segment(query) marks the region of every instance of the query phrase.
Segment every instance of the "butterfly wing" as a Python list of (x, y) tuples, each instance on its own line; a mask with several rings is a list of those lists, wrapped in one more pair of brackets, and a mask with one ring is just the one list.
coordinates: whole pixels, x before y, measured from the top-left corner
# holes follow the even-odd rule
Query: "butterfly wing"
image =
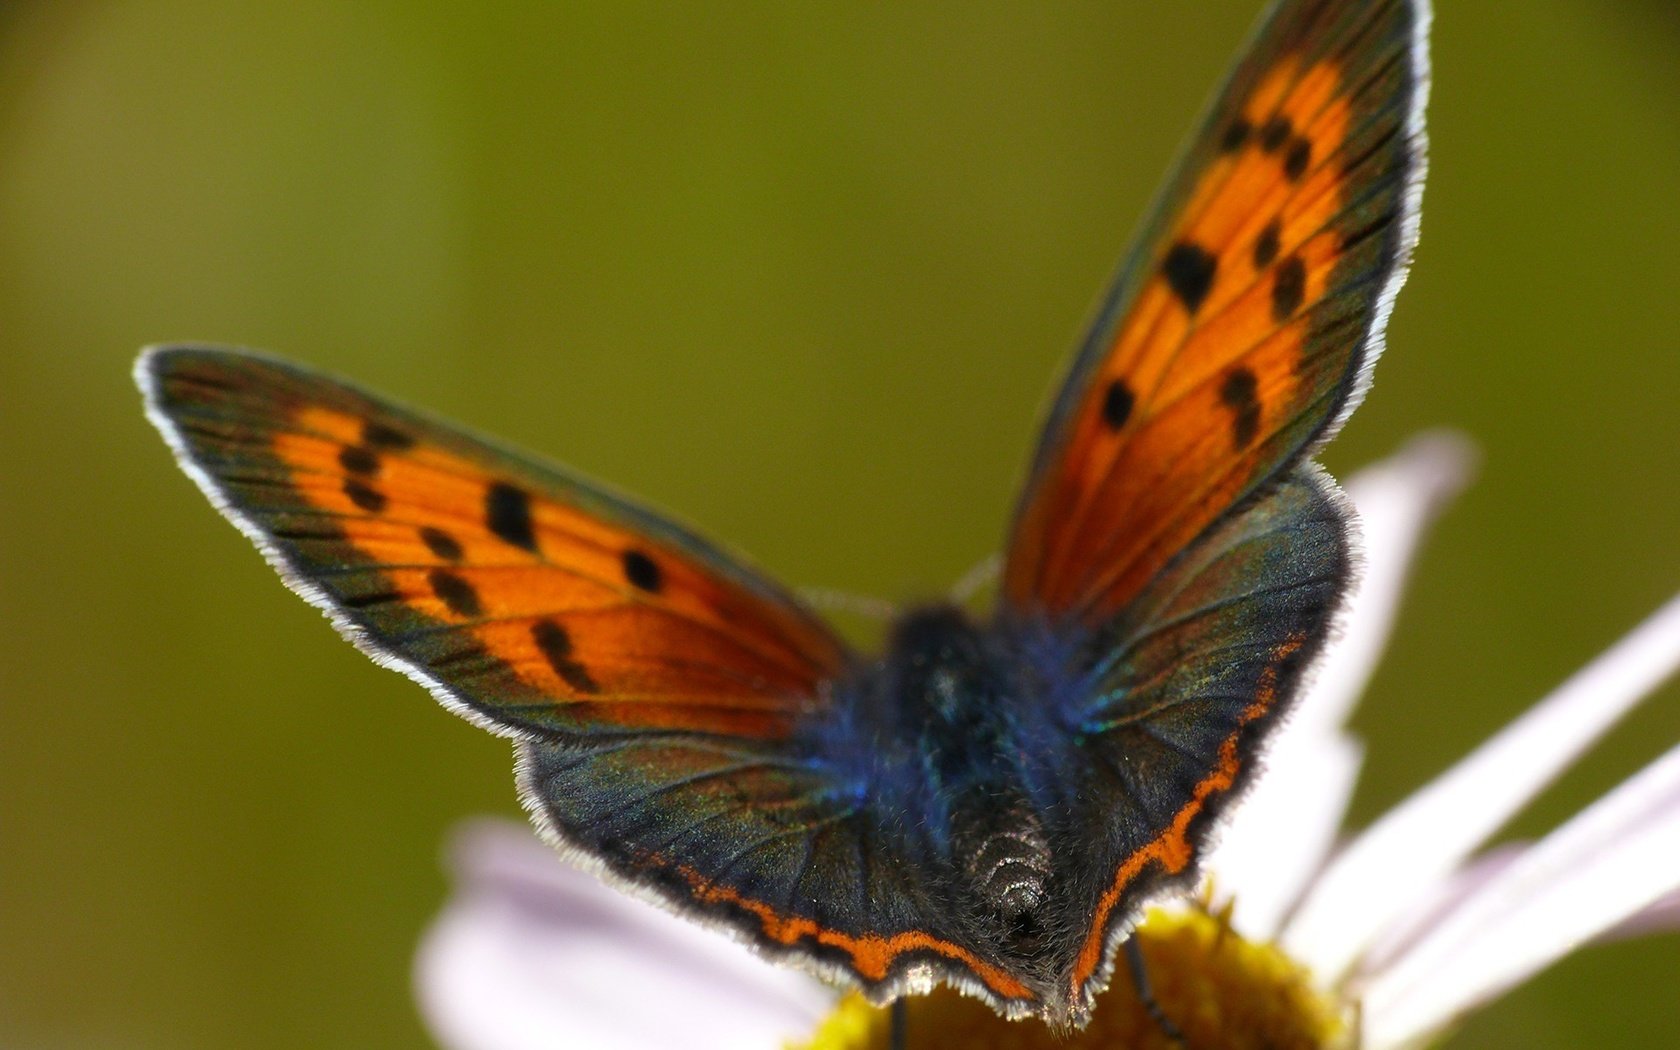
[(1003, 577), (1004, 599), (1015, 610), (1097, 626), (1119, 611), (1203, 531), (1325, 441), (1360, 399), (1415, 238), (1423, 169), (1427, 6), (1419, 0), (1284, 0), (1268, 13), (1161, 193), (1153, 213), (1097, 312), (1047, 423), (1016, 518)]
[(1080, 1020), (1107, 979), (1115, 947), (1150, 896), (1192, 879), (1212, 825), (1252, 774), (1260, 741), (1288, 707), (1303, 672), (1327, 639), (1351, 570), (1345, 516), (1332, 482), (1305, 459), (1356, 407), (1415, 238), (1423, 162), (1427, 8), (1423, 0), (1281, 0), (1267, 13), (1162, 193), (1153, 216), (1103, 301), (1049, 418), (1015, 522), (1003, 580), (1005, 620), (1081, 644), (1053, 695), (1064, 699), (1063, 722), (1078, 727), (1057, 758), (1059, 778), (1079, 784), (1077, 812), (1063, 833), (1067, 872), (1060, 1010)]
[(1148, 900), (1168, 886), (1183, 886), (1196, 875), (1200, 851), (1223, 811), (1255, 774), (1255, 749), (1284, 714), (1304, 672), (1321, 649), (1351, 572), (1346, 512), (1336, 487), (1322, 471), (1308, 463), (1242, 511), (1224, 519), (1144, 590), (1130, 609), (1099, 633), (1101, 658), (1082, 672), (1075, 720), (1081, 742), (1075, 757), (1082, 812), (1076, 816), (1081, 858), (1068, 885), (1064, 984), (1071, 1016), (1081, 1016), (1108, 978), (1115, 948)]
[(794, 600), (702, 540), (592, 486), (307, 370), (251, 354), (184, 346), (150, 351), (137, 366), (151, 417), (210, 499), (260, 546), (294, 589), (325, 610), (354, 644), (430, 687), (447, 706), (507, 735), (612, 733), (643, 726), (667, 732), (785, 740), (801, 710), (821, 703), (823, 684), (844, 669), (849, 656), (835, 637)]
[[(210, 500), (259, 546), (293, 589), (326, 612), (340, 631), (372, 658), (421, 682), (445, 705), (490, 730), (517, 738), (522, 799), (551, 838), (575, 855), (682, 908), (733, 929), (771, 954), (791, 955), (884, 989), (925, 956), (958, 963), (985, 978), (986, 964), (921, 918), (932, 911), (891, 851), (876, 844), (858, 787), (835, 775), (800, 733), (830, 706), (832, 685), (854, 661), (842, 643), (797, 601), (734, 559), (681, 528), (568, 475), (317, 373), (249, 353), (197, 346), (149, 350), (136, 367), (151, 418)], [(1002, 998), (1028, 994), (997, 970), (989, 987)]]

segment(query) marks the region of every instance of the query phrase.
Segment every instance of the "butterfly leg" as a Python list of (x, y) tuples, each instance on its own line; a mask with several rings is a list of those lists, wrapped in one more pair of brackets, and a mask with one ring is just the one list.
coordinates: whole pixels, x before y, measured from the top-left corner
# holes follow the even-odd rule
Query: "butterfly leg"
[(890, 1006), (889, 1029), (889, 1045), (892, 1050), (907, 1050), (907, 1012), (906, 999), (902, 997), (893, 1001)]
[(1124, 944), (1130, 973), (1136, 993), (1145, 1010), (1167, 1038), (1180, 1047), (1188, 1050), (1188, 1044), (1184, 1036), (1173, 1021), (1166, 1014), (1154, 996), (1147, 975), (1145, 962), (1137, 937), (1128, 937)]

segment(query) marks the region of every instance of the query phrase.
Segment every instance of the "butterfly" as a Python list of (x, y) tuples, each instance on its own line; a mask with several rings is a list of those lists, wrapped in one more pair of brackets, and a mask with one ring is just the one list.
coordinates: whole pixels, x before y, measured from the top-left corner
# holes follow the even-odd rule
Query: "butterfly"
[(248, 351), (189, 345), (149, 348), (135, 367), (148, 414), (192, 479), (298, 592), (375, 661), (415, 679), (453, 712), (516, 743), (518, 793), (544, 835), (566, 855), (779, 958), (853, 984), (878, 1003), (943, 982), (983, 998), (1003, 1014), (1083, 1025), (1145, 903), (1192, 884), (1216, 823), (1255, 775), (1258, 750), (1286, 713), (1328, 637), (1350, 581), (1352, 522), (1335, 484), (1310, 458), (1360, 402), (1415, 240), (1424, 163), (1427, 6), (1420, 0), (1281, 0), (1267, 11), (1181, 158), (1096, 312), (1044, 427), (1008, 538), (995, 610), (983, 619), (938, 602), (902, 614), (877, 655), (857, 652), (795, 595), (688, 529), (554, 466), (315, 371)]

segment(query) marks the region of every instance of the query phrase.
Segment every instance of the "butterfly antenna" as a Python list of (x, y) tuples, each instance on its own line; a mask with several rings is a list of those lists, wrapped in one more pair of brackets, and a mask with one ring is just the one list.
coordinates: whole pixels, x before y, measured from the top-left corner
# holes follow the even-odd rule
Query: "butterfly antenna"
[(963, 574), (952, 588), (949, 595), (951, 601), (957, 605), (965, 605), (981, 590), (996, 580), (1000, 574), (1002, 562), (1001, 553), (993, 552)]
[(800, 595), (808, 604), (825, 611), (846, 613), (872, 620), (883, 622), (893, 619), (899, 615), (900, 609), (895, 603), (885, 600), (827, 588), (801, 588)]
[(907, 1050), (907, 1007), (905, 998), (894, 999), (889, 1008), (889, 1045), (892, 1050)]
[(1134, 988), (1145, 1010), (1166, 1037), (1183, 1050), (1188, 1050), (1189, 1045), (1182, 1032), (1165, 1012), (1155, 998), (1147, 976), (1144, 959), (1136, 936), (1126, 938), (1124, 945)]

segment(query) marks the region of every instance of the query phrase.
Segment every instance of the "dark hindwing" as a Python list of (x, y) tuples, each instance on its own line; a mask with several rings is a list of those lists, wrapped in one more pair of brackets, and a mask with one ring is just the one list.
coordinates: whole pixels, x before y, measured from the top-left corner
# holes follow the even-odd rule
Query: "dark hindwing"
[(744, 931), (759, 950), (856, 983), (878, 1004), (896, 998), (918, 974), (938, 973), (961, 984), (978, 987), (1006, 1013), (1023, 1014), (1037, 1010), (1041, 991), (1018, 979), (965, 936), (952, 902), (930, 891), (924, 872), (901, 849), (902, 838), (882, 834), (882, 815), (871, 810), (868, 792), (817, 772), (821, 767), (716, 741), (692, 740), (664, 747), (629, 738), (621, 741), (532, 741), (520, 745), (519, 779), (528, 805), (559, 838), (638, 886), (651, 886), (692, 914)]
[(1067, 987), (1077, 1014), (1106, 980), (1114, 945), (1150, 897), (1193, 880), (1210, 828), (1256, 772), (1257, 745), (1281, 718), (1329, 634), (1350, 579), (1349, 518), (1332, 483), (1317, 467), (1299, 467), (1287, 482), (1219, 526), (1151, 585), (1108, 633), (1104, 655), (1089, 674), (1088, 699), (1076, 713), (1087, 818), (1078, 822), (1094, 832), (1078, 853), (1067, 904), (1080, 932)]

